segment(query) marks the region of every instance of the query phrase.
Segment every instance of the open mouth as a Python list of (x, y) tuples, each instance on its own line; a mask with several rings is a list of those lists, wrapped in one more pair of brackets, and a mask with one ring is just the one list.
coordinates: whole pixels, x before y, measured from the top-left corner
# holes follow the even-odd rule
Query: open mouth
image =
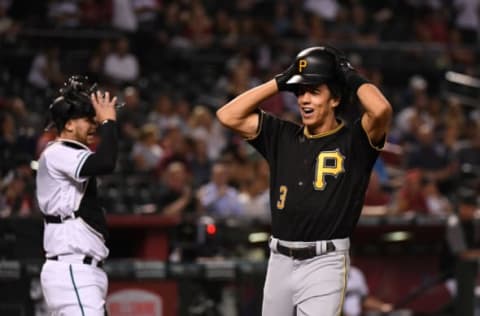
[(304, 115), (307, 116), (311, 115), (314, 111), (314, 109), (309, 107), (302, 107), (302, 109), (301, 109)]

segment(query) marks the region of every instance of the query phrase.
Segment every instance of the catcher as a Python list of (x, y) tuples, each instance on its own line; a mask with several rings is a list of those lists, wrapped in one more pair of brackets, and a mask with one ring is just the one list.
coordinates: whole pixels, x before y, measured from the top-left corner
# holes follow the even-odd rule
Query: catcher
[[(36, 194), (40, 209), (44, 217), (44, 247), (46, 258), (40, 276), (43, 293), (50, 312), (54, 315), (106, 315), (105, 301), (108, 285), (107, 275), (102, 268), (103, 262), (109, 252), (104, 242), (107, 237), (107, 228), (104, 212), (97, 199), (96, 176), (110, 173), (114, 170), (117, 154), (116, 97), (112, 98), (108, 92), (103, 93), (94, 86), (89, 86), (84, 78), (73, 76), (66, 83), (60, 94), (49, 107), (51, 122), (57, 129), (58, 138), (47, 146), (40, 157), (36, 181)], [(97, 128), (101, 137), (95, 153), (87, 147), (93, 143)]]

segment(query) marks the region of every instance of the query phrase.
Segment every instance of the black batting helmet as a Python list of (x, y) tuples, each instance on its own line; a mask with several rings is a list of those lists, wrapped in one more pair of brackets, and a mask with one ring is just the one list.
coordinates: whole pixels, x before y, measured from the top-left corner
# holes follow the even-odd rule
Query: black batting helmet
[(295, 68), (295, 72), (287, 82), (287, 85), (313, 85), (332, 82), (332, 81), (336, 80), (337, 67), (335, 57), (331, 52), (329, 52), (325, 46), (315, 46), (302, 50), (296, 57), (294, 66)]
[(59, 132), (62, 130), (68, 120), (83, 117), (95, 117), (95, 112), (90, 99), (90, 94), (97, 90), (96, 84), (90, 85), (87, 77), (76, 76), (72, 76), (64, 83), (64, 87), (59, 90), (60, 94), (49, 107), (50, 121), (47, 127), (48, 130), (54, 124)]

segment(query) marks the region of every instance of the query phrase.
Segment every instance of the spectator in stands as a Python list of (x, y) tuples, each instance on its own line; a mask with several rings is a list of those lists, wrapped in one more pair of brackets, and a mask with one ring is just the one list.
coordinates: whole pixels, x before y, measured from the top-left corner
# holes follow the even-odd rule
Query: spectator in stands
[(0, 4), (0, 42), (6, 42), (8, 41), (13, 42), (18, 33), (20, 29), (20, 25), (8, 15), (8, 1), (2, 1)]
[(124, 142), (129, 144), (128, 149), (138, 137), (140, 128), (144, 121), (144, 117), (143, 108), (141, 100), (138, 89), (133, 86), (129, 86), (124, 89), (123, 93), (123, 97), (125, 106), (119, 110), (118, 117), (117, 121), (120, 128), (121, 136), (123, 137), (119, 138)]
[(122, 85), (134, 83), (138, 79), (140, 74), (139, 63), (137, 58), (130, 50), (130, 45), (129, 40), (125, 37), (121, 37), (116, 41), (114, 51), (108, 54), (105, 60), (104, 71), (105, 76), (113, 83), (122, 86)]
[[(158, 18), (161, 11), (161, 1), (155, 0), (131, 0), (131, 2), (137, 22), (137, 27), (135, 35), (131, 40), (135, 47), (150, 47), (155, 48), (155, 32), (158, 28)], [(137, 56), (141, 58), (147, 54), (148, 50), (141, 49), (136, 51)]]
[(314, 14), (329, 22), (334, 22), (340, 9), (339, 4), (337, 0), (306, 0), (303, 5), (305, 10)]
[(383, 314), (392, 312), (394, 308), (392, 304), (388, 303), (369, 293), (369, 288), (364, 274), (357, 266), (351, 265), (347, 281), (347, 286), (343, 308), (343, 316), (359, 316), (363, 315), (363, 311), (377, 311)]
[(5, 111), (0, 111), (0, 176), (4, 176), (9, 170), (13, 168), (13, 159), (16, 151), (17, 141), (16, 126), (15, 121), (13, 117), (9, 112)]
[(397, 140), (397, 142), (404, 144), (409, 144), (416, 141), (416, 136), (418, 129), (421, 125), (429, 126), (433, 129), (434, 122), (428, 111), (429, 99), (426, 89), (426, 81), (419, 77), (411, 79), (412, 99), (412, 103), (405, 107), (396, 115), (395, 122), (395, 128), (392, 133)]
[(8, 100), (8, 107), (16, 122), (17, 127), (19, 134), (27, 135), (30, 137), (36, 136), (41, 130), (44, 122), (38, 113), (33, 111), (29, 111), (26, 106), (25, 101), (20, 97), (14, 97)]
[(147, 120), (151, 123), (156, 126), (157, 130), (162, 134), (169, 128), (179, 127), (183, 128), (186, 123), (187, 122), (183, 122), (179, 115), (175, 112), (173, 100), (171, 95), (166, 93), (160, 93), (155, 99), (154, 103), (153, 108), (148, 114)]
[(363, 4), (359, 2), (355, 2), (351, 8), (352, 32), (352, 40), (359, 43), (365, 44), (369, 44), (378, 43), (379, 39), (379, 30), (375, 22), (369, 14)]
[(15, 216), (25, 217), (30, 215), (33, 209), (33, 197), (26, 192), (26, 185), (24, 181), (18, 177), (14, 177), (2, 191), (4, 191), (0, 193), (0, 218)]
[(391, 202), (391, 196), (384, 188), (381, 184), (380, 179), (379, 173), (374, 169), (371, 174), (368, 187), (365, 195), (364, 206), (362, 210), (362, 215), (385, 215), (388, 213)]
[(133, 145), (133, 148), (131, 154), (135, 167), (135, 170), (141, 172), (149, 172), (155, 170), (163, 156), (164, 153), (162, 148), (159, 144), (158, 134), (157, 130), (155, 126), (151, 124), (145, 124), (141, 127), (138, 138)]
[(193, 140), (189, 137), (185, 135), (179, 127), (171, 127), (165, 131), (161, 141), (164, 151), (164, 155), (157, 167), (157, 175), (161, 176), (165, 170), (167, 166), (173, 162), (182, 162), (190, 171), (190, 165), (192, 160), (193, 144)]
[(187, 124), (190, 119), (192, 111), (192, 106), (189, 100), (186, 96), (178, 96), (175, 101), (174, 110), (175, 113), (179, 120), (182, 127), (186, 130), (187, 128)]
[(210, 180), (210, 176), (212, 167), (212, 162), (209, 158), (208, 153), (207, 141), (202, 138), (193, 138), (193, 152), (192, 159), (190, 162), (193, 178), (193, 184), (195, 188), (205, 184)]
[(186, 34), (188, 39), (190, 43), (193, 47), (205, 48), (210, 46), (213, 40), (213, 23), (210, 18), (207, 14), (205, 9), (201, 1), (195, 1), (190, 10), (190, 17), (187, 24), (186, 30)]
[(104, 76), (105, 62), (107, 57), (111, 52), (112, 48), (111, 41), (106, 38), (100, 40), (97, 47), (93, 53), (89, 58), (88, 63), (88, 74), (89, 78), (93, 81), (104, 81)]
[(210, 182), (200, 187), (198, 191), (198, 198), (206, 212), (206, 214), (218, 219), (238, 218), (243, 215), (243, 209), (239, 199), (239, 195), (238, 190), (228, 184), (229, 180), (228, 170), (224, 163), (220, 162), (215, 162), (212, 168), (211, 178)]
[[(440, 268), (447, 279), (445, 284), (450, 294), (453, 299), (451, 303), (455, 304), (455, 299), (459, 293), (470, 290), (477, 294), (480, 288), (474, 276), (478, 273), (478, 260), (480, 257), (480, 237), (479, 206), (478, 195), (474, 190), (464, 189), (458, 191), (457, 198), (458, 203), (455, 213), (450, 214), (446, 223), (445, 238), (445, 243), (439, 259)], [(463, 277), (460, 285), (464, 288), (458, 289), (458, 277), (463, 273), (473, 273)], [(475, 298), (475, 310), (479, 310), (478, 301)], [(464, 270), (470, 270), (469, 272)]]
[(459, 185), (469, 187), (476, 190), (480, 196), (480, 122), (475, 124), (473, 123), (467, 124), (472, 127), (468, 129), (468, 142), (456, 152), (455, 159), (460, 172), (460, 179)]
[(30, 165), (31, 159), (29, 155), (18, 155), (14, 158), (13, 167), (3, 179), (1, 179), (0, 186), (0, 217), (17, 216), (23, 217), (30, 216), (35, 209), (34, 200), (34, 177), (32, 169)]
[(233, 49), (238, 43), (240, 35), (239, 24), (238, 20), (233, 17), (227, 10), (221, 9), (216, 12), (215, 17), (213, 30), (214, 32), (214, 39), (219, 46), (226, 49)]
[(197, 218), (201, 210), (201, 206), (193, 191), (191, 176), (185, 164), (179, 161), (176, 161), (169, 164), (166, 168), (162, 178), (162, 184), (157, 200), (157, 211), (164, 215), (177, 217), (181, 219), (180, 223), (176, 228), (172, 237), (171, 241), (172, 250), (170, 256), (170, 260), (188, 262), (193, 260), (197, 255), (198, 250), (197, 237)]
[(92, 28), (101, 26), (105, 27), (110, 25), (112, 13), (111, 0), (80, 0), (80, 17), (81, 25), (85, 27), (92, 27)]
[(227, 99), (227, 100), (240, 93), (245, 91), (253, 86), (258, 83), (258, 78), (254, 77), (252, 73), (254, 64), (247, 57), (241, 56), (236, 56), (228, 61), (229, 68), (228, 72), (228, 76), (224, 76), (219, 79), (216, 84), (216, 89), (221, 98)]
[(412, 150), (407, 154), (407, 168), (412, 169), (417, 168), (421, 170), (425, 178), (437, 183), (442, 193), (446, 194), (450, 193), (453, 188), (451, 178), (455, 171), (455, 165), (452, 159), (451, 154), (443, 143), (438, 142), (435, 138), (434, 132), (431, 125), (422, 124), (418, 129), (416, 134), (419, 143), (414, 146)]
[(478, 43), (478, 32), (480, 25), (480, 18), (478, 13), (480, 9), (480, 3), (475, 0), (454, 0), (453, 3), (454, 9), (456, 10), (455, 15), (455, 19), (454, 23), (460, 32), (462, 43), (467, 44), (474, 44)]
[(55, 46), (51, 46), (46, 49), (35, 56), (32, 62), (28, 76), (28, 82), (36, 88), (41, 89), (45, 89), (49, 87), (60, 87), (64, 80), (64, 75), (61, 68), (60, 55), (59, 57), (60, 52), (59, 48)]
[(207, 143), (208, 157), (212, 161), (217, 159), (227, 143), (226, 135), (226, 131), (220, 123), (214, 117), (210, 110), (206, 107), (202, 105), (197, 105), (193, 110), (189, 122), (190, 133), (194, 139), (203, 139)]
[(51, 23), (54, 27), (63, 28), (77, 28), (80, 24), (81, 13), (78, 5), (78, 1), (74, 0), (53, 0), (49, 1), (47, 14)]
[(131, 0), (112, 0), (112, 26), (116, 29), (127, 33), (132, 34), (136, 32), (138, 27), (138, 23), (136, 15), (134, 9), (132, 5)]
[(157, 18), (158, 14), (161, 9), (159, 1), (155, 0), (133, 0), (131, 4), (134, 10), (134, 11), (138, 25), (138, 31), (143, 32), (150, 32), (156, 29)]
[(290, 7), (288, 3), (284, 1), (275, 1), (274, 4), (273, 30), (275, 35), (280, 37), (286, 35), (291, 26), (291, 20), (289, 16)]
[(191, 180), (191, 176), (188, 171), (187, 166), (181, 162), (177, 161), (169, 164), (166, 168), (165, 172), (162, 177), (162, 185), (156, 199), (157, 203), (157, 211), (162, 214), (175, 216), (194, 215), (198, 213), (199, 209), (199, 205), (192, 189)]
[(257, 158), (257, 159), (250, 163), (251, 168), (246, 170), (247, 175), (240, 185), (240, 190), (239, 198), (244, 210), (243, 220), (244, 218), (248, 222), (258, 222), (264, 224), (270, 224), (270, 211), (269, 168), (266, 160)]
[(436, 182), (428, 179), (421, 169), (412, 169), (407, 172), (404, 183), (397, 193), (395, 205), (397, 212), (404, 214), (414, 215), (415, 214), (433, 215), (435, 216), (444, 217), (451, 213), (452, 209), (452, 205), (444, 195), (440, 193), (436, 185)]

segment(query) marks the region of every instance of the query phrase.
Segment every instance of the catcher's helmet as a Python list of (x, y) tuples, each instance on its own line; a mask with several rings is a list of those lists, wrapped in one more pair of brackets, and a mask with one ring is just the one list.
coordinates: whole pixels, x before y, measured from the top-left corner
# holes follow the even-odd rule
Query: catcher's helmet
[(86, 77), (72, 76), (64, 83), (64, 87), (59, 90), (60, 94), (49, 107), (50, 117), (50, 122), (47, 129), (54, 125), (55, 125), (58, 131), (61, 131), (68, 120), (83, 117), (95, 117), (95, 112), (90, 99), (90, 94), (97, 90), (96, 84), (89, 85)]
[(337, 69), (335, 57), (325, 46), (317, 46), (316, 47), (312, 47), (302, 50), (296, 57), (294, 66), (295, 68), (295, 74), (287, 81), (287, 85), (313, 85), (332, 82), (336, 77)]

